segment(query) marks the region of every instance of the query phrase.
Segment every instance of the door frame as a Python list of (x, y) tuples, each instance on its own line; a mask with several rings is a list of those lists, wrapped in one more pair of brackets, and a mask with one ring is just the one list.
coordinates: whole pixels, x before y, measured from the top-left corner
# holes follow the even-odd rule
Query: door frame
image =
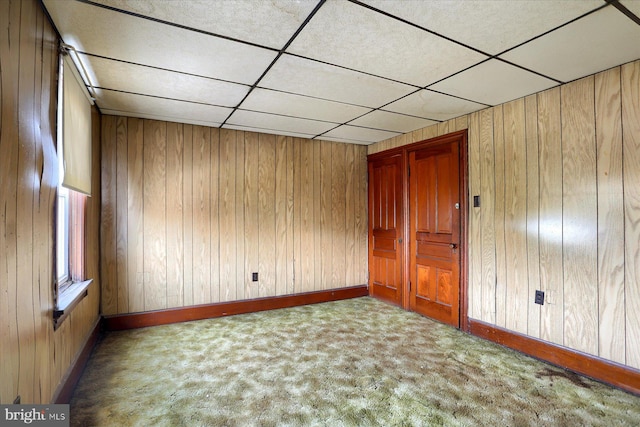
[(435, 145), (457, 142), (459, 151), (460, 236), (460, 272), (459, 313), (460, 329), (468, 332), (470, 327), (468, 316), (468, 228), (469, 208), (468, 201), (469, 197), (468, 168), (468, 130), (459, 131), (405, 145), (369, 155), (367, 159), (373, 159), (389, 155), (395, 155), (402, 152), (402, 166), (403, 170), (402, 191), (403, 224), (402, 229), (402, 278), (403, 282), (402, 295), (402, 307), (406, 310), (410, 310), (409, 295), (410, 241), (405, 237), (410, 236), (409, 209), (409, 152)]

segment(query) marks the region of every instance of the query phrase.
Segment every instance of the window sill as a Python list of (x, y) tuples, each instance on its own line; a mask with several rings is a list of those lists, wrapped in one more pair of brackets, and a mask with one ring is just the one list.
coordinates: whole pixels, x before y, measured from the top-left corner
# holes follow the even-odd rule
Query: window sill
[(53, 312), (54, 324), (54, 330), (57, 329), (68, 316), (75, 306), (78, 305), (81, 300), (88, 295), (88, 286), (92, 283), (92, 279), (74, 283), (64, 290), (60, 296), (56, 307)]

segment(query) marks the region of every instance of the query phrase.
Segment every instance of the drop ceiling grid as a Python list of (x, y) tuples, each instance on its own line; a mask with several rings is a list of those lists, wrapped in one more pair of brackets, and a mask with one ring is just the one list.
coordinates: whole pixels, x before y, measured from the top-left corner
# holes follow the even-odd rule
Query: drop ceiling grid
[[(43, 0), (64, 40), (86, 53), (97, 86), (105, 88), (97, 104), (106, 111), (163, 117), (166, 112), (181, 119), (195, 110), (194, 120), (231, 128), (259, 129), (269, 132), (369, 144), (435, 121), (446, 120), (538, 91), (558, 84), (543, 66), (534, 47), (549, 40), (563, 41), (562, 33), (580, 26), (615, 25), (626, 30), (609, 38), (609, 43), (619, 43), (621, 38), (640, 30), (640, 26), (603, 0), (572, 2), (568, 8), (553, 0), (514, 2), (478, 0), (427, 2), (418, 1), (336, 0), (281, 3), (280, 8), (264, 1), (214, 2), (226, 6), (212, 13), (212, 3), (202, 0), (189, 3), (193, 6), (175, 14), (173, 1), (96, 0), (100, 4)], [(592, 74), (592, 67), (620, 65), (608, 63), (636, 55), (633, 44), (625, 44), (625, 55), (583, 66)], [(624, 0), (620, 3), (638, 14), (636, 1)], [(451, 52), (450, 57), (434, 62), (437, 50)], [(166, 98), (175, 99), (173, 114)], [(506, 29), (502, 32), (485, 29), (495, 26)], [(194, 103), (191, 109), (175, 107)]]

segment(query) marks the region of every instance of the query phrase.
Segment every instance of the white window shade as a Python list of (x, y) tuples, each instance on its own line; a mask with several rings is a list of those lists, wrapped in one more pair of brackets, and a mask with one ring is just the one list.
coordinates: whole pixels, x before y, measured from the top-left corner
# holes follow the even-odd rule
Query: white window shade
[(62, 185), (68, 188), (91, 196), (91, 102), (85, 86), (78, 72), (69, 55), (65, 55), (63, 70), (63, 107), (62, 134), (64, 167)]

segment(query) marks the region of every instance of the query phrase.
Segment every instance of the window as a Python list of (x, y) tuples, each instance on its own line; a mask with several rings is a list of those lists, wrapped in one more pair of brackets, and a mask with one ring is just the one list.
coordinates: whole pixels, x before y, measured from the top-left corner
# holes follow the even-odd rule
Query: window
[(84, 264), (84, 257), (86, 200), (91, 191), (91, 100), (84, 84), (68, 53), (63, 53), (60, 62), (59, 83), (57, 148), (59, 176), (57, 189), (56, 210), (56, 276), (54, 293), (55, 297), (54, 319), (56, 328), (64, 319), (70, 311), (87, 293), (87, 288), (91, 281), (85, 277)]

